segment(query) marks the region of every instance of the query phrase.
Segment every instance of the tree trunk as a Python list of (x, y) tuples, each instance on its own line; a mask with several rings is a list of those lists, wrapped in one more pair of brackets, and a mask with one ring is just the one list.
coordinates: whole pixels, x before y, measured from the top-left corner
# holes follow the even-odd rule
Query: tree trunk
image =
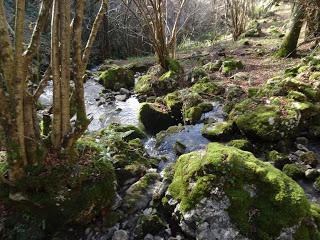
[(305, 11), (304, 7), (301, 4), (297, 3), (293, 6), (293, 13), (291, 19), (291, 24), (290, 29), (283, 41), (282, 45), (279, 50), (277, 55), (280, 57), (288, 57), (292, 56), (296, 54), (296, 50), (300, 34), (303, 25), (304, 19)]

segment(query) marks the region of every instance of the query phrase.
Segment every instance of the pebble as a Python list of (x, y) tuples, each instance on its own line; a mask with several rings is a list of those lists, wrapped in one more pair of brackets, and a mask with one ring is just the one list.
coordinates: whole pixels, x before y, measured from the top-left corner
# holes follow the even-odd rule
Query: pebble
[(112, 238), (112, 240), (128, 240), (129, 238), (128, 233), (124, 230), (119, 230), (115, 232)]
[(115, 98), (117, 101), (123, 101), (127, 100), (128, 96), (127, 98), (127, 95), (116, 95)]

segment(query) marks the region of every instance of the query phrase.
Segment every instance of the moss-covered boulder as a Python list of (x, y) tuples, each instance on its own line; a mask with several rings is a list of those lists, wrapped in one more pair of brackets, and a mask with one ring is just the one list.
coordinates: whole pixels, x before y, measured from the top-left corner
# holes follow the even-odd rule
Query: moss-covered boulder
[(230, 58), (223, 61), (221, 68), (222, 73), (226, 75), (229, 75), (233, 73), (238, 70), (240, 70), (244, 68), (244, 64), (239, 60), (233, 59), (234, 58)]
[(126, 192), (123, 201), (121, 209), (125, 210), (125, 214), (132, 214), (140, 210), (142, 210), (146, 208), (151, 200), (154, 193), (156, 189), (156, 186), (160, 184), (160, 175), (157, 173), (148, 173), (145, 175), (138, 181), (132, 185), (130, 187)]
[(154, 133), (160, 132), (161, 130), (165, 130), (169, 127), (177, 124), (178, 123), (169, 110), (164, 106), (160, 104), (152, 103), (145, 103), (140, 106), (139, 115), (139, 119), (147, 131)]
[(233, 122), (232, 121), (230, 122), (221, 122), (208, 124), (203, 127), (201, 131), (202, 135), (207, 138), (214, 141), (217, 140), (227, 140), (231, 138), (235, 135), (236, 135), (236, 128)]
[(223, 93), (223, 88), (217, 84), (207, 78), (202, 78), (202, 79), (192, 86), (190, 90), (203, 96), (212, 96), (210, 97)]
[(284, 138), (289, 138), (295, 135), (299, 128), (301, 117), (300, 105), (299, 104), (285, 98), (272, 98), (264, 102), (255, 101), (251, 99), (248, 99), (236, 105), (228, 117), (234, 120), (237, 126), (243, 134), (250, 138), (271, 142), (274, 141), (278, 141)]
[(180, 213), (180, 225), (187, 234), (195, 238), (205, 235), (205, 239), (224, 239), (227, 233), (229, 239), (300, 239), (295, 237), (302, 228), (311, 239), (317, 239), (318, 233), (317, 227), (306, 228), (303, 222), (308, 221), (315, 223), (315, 219), (303, 190), (296, 182), (269, 164), (256, 159), (251, 153), (216, 143), (210, 143), (206, 150), (198, 151), (183, 155), (178, 159), (174, 167), (174, 176), (168, 190), (167, 197), (171, 197), (179, 203), (176, 208)]
[(149, 71), (144, 75), (138, 78), (134, 89), (136, 93), (149, 96), (153, 95), (157, 96), (161, 96), (166, 94), (172, 92), (177, 89), (178, 85), (178, 81), (181, 77), (184, 71), (183, 68), (177, 60), (170, 59), (168, 60), (169, 70), (164, 73), (160, 66), (155, 66), (149, 69)]
[(99, 77), (99, 81), (105, 86), (103, 87), (113, 90), (118, 90), (121, 88), (132, 88), (134, 85), (134, 74), (132, 71), (122, 67), (118, 66), (114, 66), (109, 69), (101, 73)]
[(122, 133), (122, 136), (121, 136), (125, 141), (129, 141), (137, 138), (140, 139), (146, 138), (146, 134), (140, 129), (139, 128), (132, 125), (123, 125), (115, 123), (108, 125), (108, 129), (115, 132), (120, 133)]
[(201, 107), (195, 106), (197, 107), (193, 107), (186, 109), (183, 113), (183, 118), (185, 123), (188, 124), (194, 124), (198, 122), (201, 118), (203, 111)]
[(293, 164), (288, 164), (284, 165), (284, 166), (282, 171), (287, 175), (293, 179), (297, 180), (302, 179), (305, 175), (305, 171), (306, 169), (302, 166), (297, 164), (291, 163)]

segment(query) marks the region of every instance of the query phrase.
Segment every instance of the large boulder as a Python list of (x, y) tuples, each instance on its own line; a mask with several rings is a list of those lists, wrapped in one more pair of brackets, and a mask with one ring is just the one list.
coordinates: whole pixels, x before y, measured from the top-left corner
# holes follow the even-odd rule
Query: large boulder
[(231, 147), (216, 143), (210, 143), (206, 150), (198, 151), (183, 155), (178, 159), (174, 167), (174, 173), (172, 181), (162, 203), (170, 205), (169, 209), (175, 209), (175, 216), (179, 216), (180, 226), (186, 235), (198, 239), (223, 239), (227, 240), (252, 239), (317, 239), (319, 235), (315, 220), (319, 219), (319, 211), (310, 206), (303, 190), (296, 182), (268, 163), (263, 162), (255, 158), (253, 154)]
[(132, 88), (134, 85), (134, 74), (132, 71), (122, 67), (116, 65), (101, 73), (99, 77), (99, 81), (103, 84), (105, 88), (113, 90), (118, 90), (121, 88)]
[(137, 94), (146, 95), (152, 95), (161, 96), (174, 91), (179, 86), (178, 81), (181, 77), (184, 71), (183, 68), (177, 60), (168, 59), (169, 70), (167, 72), (163, 72), (163, 71), (159, 65), (154, 66), (150, 68), (148, 72), (144, 75), (138, 78), (134, 89)]
[(307, 104), (299, 103), (286, 98), (277, 97), (268, 99), (265, 101), (256, 101), (251, 99), (247, 99), (235, 106), (229, 116), (230, 119), (234, 120), (237, 126), (243, 134), (250, 138), (270, 142), (278, 141), (284, 138), (289, 138), (295, 136), (299, 129), (301, 121), (301, 113), (311, 107)]
[(147, 131), (154, 133), (160, 132), (161, 130), (165, 130), (169, 127), (178, 124), (177, 120), (173, 117), (171, 112), (164, 106), (160, 104), (154, 103), (145, 103), (141, 105), (139, 112), (139, 119)]
[(244, 68), (244, 64), (239, 60), (231, 58), (224, 60), (221, 67), (222, 74), (229, 75), (236, 72), (238, 70), (240, 70)]

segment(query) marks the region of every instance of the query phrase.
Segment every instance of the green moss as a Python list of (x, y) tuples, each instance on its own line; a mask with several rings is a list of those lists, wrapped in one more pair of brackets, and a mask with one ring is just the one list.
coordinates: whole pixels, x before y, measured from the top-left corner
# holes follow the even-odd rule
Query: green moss
[(197, 66), (192, 69), (192, 74), (195, 79), (200, 79), (207, 76), (207, 74), (203, 67), (199, 66)]
[(201, 131), (202, 135), (207, 138), (211, 140), (225, 140), (231, 138), (231, 136), (235, 133), (235, 129), (234, 124), (231, 120), (230, 122), (225, 122), (208, 124), (203, 127)]
[(132, 125), (123, 125), (114, 123), (109, 125), (108, 129), (118, 133), (122, 133), (121, 137), (126, 141), (129, 141), (137, 138), (142, 139), (146, 138), (146, 134), (140, 129)]
[(160, 76), (159, 80), (162, 81), (167, 80), (165, 79), (173, 78), (171, 79), (175, 78), (176, 74), (175, 76), (176, 73), (170, 70), (170, 71), (167, 72)]
[[(23, 192), (29, 201), (19, 202), (5, 200), (8, 207), (13, 208), (21, 215), (25, 214), (46, 226), (46, 232), (56, 231), (68, 223), (85, 223), (89, 222), (101, 213), (102, 209), (110, 209), (113, 203), (115, 192), (115, 178), (114, 169), (110, 161), (102, 159), (93, 159), (84, 164), (69, 165), (65, 163), (57, 165), (52, 167), (40, 165), (36, 166), (29, 166), (25, 169), (26, 175), (22, 180), (16, 183), (16, 191)], [(20, 224), (23, 219), (17, 219), (16, 225)]]
[(233, 140), (227, 143), (227, 146), (231, 146), (245, 151), (251, 151), (249, 152), (253, 151), (254, 148), (252, 144), (249, 140), (245, 139), (235, 139), (237, 140)]
[(125, 210), (127, 214), (131, 214), (138, 210), (139, 201), (141, 201), (150, 189), (154, 183), (160, 179), (160, 177), (158, 173), (148, 173), (142, 177), (139, 181), (135, 183), (130, 187), (126, 193), (125, 197), (124, 197), (122, 206), (124, 210)]
[(305, 169), (301, 166), (296, 164), (286, 164), (285, 166), (284, 164), (283, 170), (282, 170), (285, 174), (293, 179), (297, 180), (303, 178), (304, 176)]
[(159, 132), (156, 136), (156, 140), (157, 144), (159, 144), (168, 136), (172, 134), (178, 133), (184, 130), (185, 128), (181, 123), (180, 125), (174, 126), (169, 127), (167, 130)]
[(306, 95), (300, 92), (296, 91), (289, 91), (288, 96), (289, 99), (292, 99), (298, 101), (303, 102), (307, 101), (307, 99)]
[(281, 170), (284, 166), (290, 162), (287, 155), (277, 152), (279, 151), (274, 150), (267, 152), (266, 157), (267, 161), (272, 162), (276, 168), (277, 168)]
[(190, 124), (194, 124), (198, 122), (201, 118), (202, 114), (202, 108), (198, 107), (192, 107), (185, 110), (184, 109), (183, 116), (185, 123)]
[(239, 60), (234, 59), (230, 58), (231, 59), (228, 59), (224, 61), (223, 61), (222, 65), (221, 69), (222, 67), (222, 73), (224, 74), (228, 74), (226, 75), (230, 74), (236, 70), (240, 70), (244, 68), (244, 67), (243, 63)]
[(249, 98), (254, 97), (256, 96), (259, 90), (259, 89), (254, 87), (250, 87), (248, 90), (248, 96)]
[(320, 177), (317, 177), (313, 185), (315, 189), (319, 192), (320, 192)]
[(127, 69), (118, 66), (114, 66), (108, 70), (101, 73), (99, 77), (99, 80), (105, 87), (106, 88), (114, 90), (118, 90), (122, 87), (126, 88), (130, 88), (134, 86), (134, 73), (131, 71)]
[(216, 95), (220, 93), (221, 93), (222, 88), (215, 83), (205, 78), (199, 81), (191, 87), (191, 91), (197, 93), (201, 95), (207, 95), (211, 96)]
[(200, 109), (201, 107), (202, 112), (207, 113), (205, 112), (209, 112), (213, 110), (213, 105), (211, 103), (207, 102), (202, 102), (204, 103), (200, 103), (198, 106)]
[(134, 89), (136, 93), (141, 94), (148, 94), (152, 92), (152, 79), (153, 79), (151, 75), (146, 74), (138, 78)]
[(183, 68), (177, 59), (175, 59), (169, 58), (171, 59), (167, 59), (168, 67), (169, 65), (169, 70), (177, 74), (180, 74), (184, 72)]
[[(310, 206), (302, 188), (297, 183), (269, 164), (256, 159), (251, 153), (243, 151), (233, 147), (229, 147), (216, 143), (210, 143), (206, 150), (194, 152), (181, 156), (177, 161), (174, 168), (175, 171), (173, 180), (169, 187), (169, 191), (175, 199), (180, 202), (180, 210), (184, 212), (191, 210), (204, 198), (209, 196), (216, 197), (210, 193), (213, 188), (221, 188), (229, 198), (231, 204), (228, 210), (229, 215), (232, 221), (240, 230), (244, 235), (258, 239), (272, 239), (278, 236), (282, 229), (296, 225), (307, 216), (310, 214)], [(245, 186), (251, 186), (254, 190), (255, 194), (251, 194), (247, 191)], [(259, 214), (252, 214), (254, 212)]]
[(320, 78), (320, 72), (315, 72), (311, 74), (309, 78), (309, 80), (319, 80)]
[(311, 151), (307, 151), (309, 152), (303, 152), (305, 153), (301, 154), (300, 159), (304, 164), (309, 165), (312, 167), (316, 167), (318, 163), (318, 159), (316, 153)]
[(271, 98), (269, 104), (260, 104), (260, 103), (250, 99), (245, 100), (239, 104), (236, 105), (231, 113), (230, 112), (229, 118), (234, 119), (237, 126), (247, 137), (267, 141), (276, 141), (294, 136), (299, 128), (300, 120), (300, 111), (296, 108), (297, 106), (288, 100), (280, 98)]

